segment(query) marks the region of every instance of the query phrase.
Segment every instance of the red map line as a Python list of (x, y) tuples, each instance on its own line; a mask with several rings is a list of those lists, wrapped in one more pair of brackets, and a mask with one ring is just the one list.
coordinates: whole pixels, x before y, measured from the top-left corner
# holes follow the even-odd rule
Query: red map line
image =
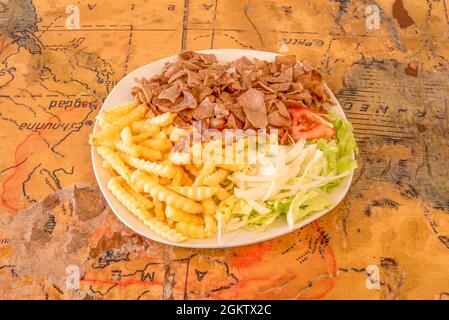
[[(14, 181), (13, 179), (16, 175), (19, 169), (20, 168), (16, 167), (11, 175), (3, 182), (2, 187), (2, 192), (0, 196), (1, 202), (7, 208), (16, 213), (18, 210), (18, 205), (11, 204), (11, 200), (6, 198), (6, 195), (9, 190), (8, 188), (8, 184)], [(39, 134), (35, 132), (33, 132), (26, 136), (26, 137), (23, 141), (18, 144), (15, 150), (14, 155), (14, 159), (15, 167), (20, 162), (18, 158), (18, 153), (19, 149), (23, 147), (27, 143), (29, 142), (29, 138)], [(50, 122), (57, 116), (61, 115), (61, 114), (69, 112), (78, 109), (74, 107), (73, 108), (67, 109), (62, 110), (49, 117), (47, 121)], [(42, 140), (46, 137), (42, 134), (39, 135)], [(24, 158), (28, 157), (31, 153), (24, 157)]]
[[(19, 168), (17, 167), (16, 167), (11, 175), (3, 182), (2, 187), (2, 191), (1, 196), (2, 204), (4, 205), (11, 210), (17, 213), (18, 209), (18, 208), (10, 203), (7, 199), (5, 199), (6, 192), (8, 191), (7, 186), (8, 182), (10, 182), (15, 176)], [(29, 138), (37, 134), (35, 133), (29, 133), (31, 134), (27, 135), (25, 139), (17, 145), (14, 154), (14, 158), (15, 166), (17, 166), (20, 162), (18, 158), (18, 153), (19, 149), (25, 145), (28, 142)], [(31, 154), (29, 154), (25, 157), (27, 157)]]

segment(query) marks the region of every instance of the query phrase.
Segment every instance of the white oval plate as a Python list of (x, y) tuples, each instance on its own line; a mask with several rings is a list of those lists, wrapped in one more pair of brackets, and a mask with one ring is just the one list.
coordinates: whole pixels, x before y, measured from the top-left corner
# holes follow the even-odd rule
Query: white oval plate
[[(321, 217), (330, 211), (344, 198), (350, 187), (353, 175), (353, 172), (342, 181), (341, 185), (330, 194), (330, 198), (334, 201), (335, 205), (327, 210), (318, 212), (312, 216), (295, 224), (293, 229), (289, 227), (284, 219), (279, 219), (263, 232), (254, 232), (241, 229), (231, 232), (223, 234), (220, 242), (215, 238), (196, 240), (191, 240), (181, 243), (177, 243), (166, 240), (157, 235), (141, 222), (114, 198), (107, 188), (107, 183), (111, 176), (101, 165), (102, 161), (100, 156), (93, 147), (91, 151), (94, 171), (99, 186), (105, 198), (112, 210), (121, 221), (132, 230), (145, 237), (163, 243), (175, 246), (194, 248), (220, 248), (242, 246), (256, 243), (272, 239), (281, 236), (301, 227)], [(135, 84), (134, 78), (150, 77), (160, 73), (165, 63), (177, 60), (177, 56), (172, 56), (167, 58), (150, 63), (135, 70), (119, 81), (110, 93), (104, 102), (100, 111), (105, 110), (114, 106), (125, 103), (132, 100), (131, 89)], [(244, 56), (272, 61), (278, 54), (269, 52), (251, 50), (231, 49), (215, 49), (198, 51), (204, 53), (212, 53), (216, 55), (220, 63), (226, 63)], [(330, 90), (327, 87), (327, 91), (335, 102), (331, 109), (343, 118), (346, 118), (342, 108)], [(99, 126), (95, 122), (94, 132), (100, 130)]]

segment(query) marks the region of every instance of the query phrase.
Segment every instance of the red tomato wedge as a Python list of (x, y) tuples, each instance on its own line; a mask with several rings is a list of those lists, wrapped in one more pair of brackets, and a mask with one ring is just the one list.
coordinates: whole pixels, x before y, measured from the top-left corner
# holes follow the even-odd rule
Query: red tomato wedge
[(296, 106), (292, 107), (289, 107), (288, 110), (292, 118), (292, 125), (291, 132), (293, 139), (297, 140), (303, 137), (307, 140), (311, 140), (321, 138), (330, 138), (335, 136), (336, 132), (335, 128), (331, 127), (331, 124), (328, 119), (319, 112), (311, 109), (300, 106)]

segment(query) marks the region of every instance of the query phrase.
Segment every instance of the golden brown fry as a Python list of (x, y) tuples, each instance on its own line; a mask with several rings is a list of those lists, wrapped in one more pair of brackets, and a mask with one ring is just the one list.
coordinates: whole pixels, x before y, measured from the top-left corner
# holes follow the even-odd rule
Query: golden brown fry
[(221, 201), (222, 201), (226, 199), (231, 195), (227, 190), (220, 186), (215, 194), (215, 196)]
[(127, 145), (131, 145), (133, 142), (133, 136), (132, 134), (131, 129), (128, 125), (121, 130), (120, 136), (123, 142)]
[(139, 146), (131, 144), (127, 144), (122, 141), (116, 141), (115, 144), (116, 149), (122, 152), (135, 157), (140, 157), (141, 155), (142, 150)]
[(190, 174), (196, 177), (200, 174), (200, 169), (196, 168), (195, 165), (191, 164), (188, 164), (184, 165), (184, 168), (188, 171), (189, 171)]
[(131, 124), (131, 128), (133, 133), (139, 134), (140, 135), (135, 136), (135, 140), (138, 136), (144, 137), (145, 134), (147, 138), (152, 137), (156, 135), (160, 132), (160, 128), (159, 127), (155, 125), (151, 125), (145, 120), (139, 120), (141, 121), (136, 121)]
[(126, 115), (136, 108), (137, 104), (137, 102), (133, 100), (133, 101), (128, 102), (120, 105), (115, 106), (111, 108), (106, 109), (101, 113), (105, 113), (109, 115), (119, 116), (123, 116)]
[(187, 240), (187, 237), (179, 233), (172, 229), (166, 224), (158, 220), (151, 215), (150, 211), (144, 208), (139, 203), (137, 199), (133, 198), (133, 196), (126, 191), (115, 178), (111, 178), (108, 184), (108, 188), (111, 192), (117, 199), (121, 203), (132, 213), (138, 218), (154, 232), (158, 235), (167, 240), (177, 242), (181, 242)]
[(229, 172), (223, 169), (218, 169), (218, 170), (208, 176), (205, 177), (203, 181), (204, 186), (205, 185), (212, 186), (217, 186), (225, 179)]
[(131, 180), (138, 189), (139, 191), (142, 190), (147, 193), (150, 193), (153, 198), (157, 198), (161, 201), (165, 202), (169, 205), (187, 212), (190, 213), (201, 213), (203, 209), (202, 205), (190, 199), (180, 195), (175, 192), (164, 187), (155, 182), (146, 174), (143, 171), (137, 170), (131, 174)]
[(141, 145), (155, 150), (157, 150), (162, 152), (172, 149), (172, 144), (167, 138), (155, 137), (152, 139), (142, 141)]
[(201, 169), (193, 184), (193, 186), (201, 186), (203, 185), (203, 181), (205, 178), (213, 173), (215, 169), (215, 164), (214, 164), (210, 162), (206, 162)]
[(121, 154), (122, 159), (127, 163), (132, 166), (138, 169), (161, 177), (165, 177), (171, 179), (177, 174), (177, 169), (172, 166), (144, 160), (138, 158), (127, 154)]
[(208, 237), (208, 233), (206, 231), (204, 226), (186, 222), (182, 221), (176, 223), (176, 231), (186, 236), (196, 239), (200, 239)]
[(117, 173), (112, 167), (106, 160), (103, 160), (102, 163), (102, 167), (107, 170), (110, 174), (114, 176), (118, 174)]
[(137, 200), (138, 200), (141, 205), (146, 209), (152, 209), (154, 206), (152, 201), (140, 193), (134, 190), (132, 186), (131, 186), (121, 177), (117, 177), (117, 180), (123, 188)]
[(154, 210), (156, 218), (160, 221), (165, 221), (165, 215), (163, 205), (161, 201), (157, 198), (155, 198), (153, 199), (154, 205)]
[(214, 194), (218, 189), (218, 187), (196, 186), (169, 186), (169, 188), (176, 192), (193, 200), (198, 201), (204, 200), (212, 197)]
[(147, 111), (147, 107), (144, 105), (140, 105), (134, 109), (128, 114), (122, 117), (115, 122), (110, 126), (96, 133), (91, 135), (89, 143), (96, 146), (101, 144), (102, 141), (107, 139), (122, 130), (122, 128), (128, 125), (134, 121), (139, 119), (143, 117)]
[(147, 147), (142, 146), (138, 146), (140, 149), (142, 159), (143, 158), (146, 160), (153, 161), (157, 161), (162, 160), (163, 157), (161, 152), (157, 150), (151, 149)]
[(204, 210), (204, 214), (215, 214), (217, 209), (217, 205), (215, 203), (212, 199), (206, 199), (200, 202), (203, 206)]
[(221, 164), (217, 164), (217, 166), (223, 169), (230, 171), (241, 171), (245, 169), (247, 165), (245, 164), (232, 164), (234, 163), (228, 164), (225, 163)]
[(205, 224), (204, 223), (202, 216), (188, 213), (168, 205), (167, 204), (165, 211), (166, 217), (169, 219), (179, 222), (183, 221), (186, 222), (201, 225)]
[(174, 113), (167, 112), (149, 119), (147, 121), (149, 124), (156, 125), (160, 127), (162, 127), (170, 125), (173, 121), (176, 116), (176, 114)]
[(97, 152), (102, 156), (104, 160), (108, 162), (115, 171), (127, 181), (129, 181), (131, 175), (131, 171), (130, 170), (117, 154), (111, 149), (107, 147), (102, 146), (98, 146), (100, 147), (97, 147)]
[(216, 233), (217, 229), (217, 222), (214, 214), (205, 214), (204, 216), (205, 226), (205, 230), (207, 234), (208, 237), (210, 237), (214, 235)]

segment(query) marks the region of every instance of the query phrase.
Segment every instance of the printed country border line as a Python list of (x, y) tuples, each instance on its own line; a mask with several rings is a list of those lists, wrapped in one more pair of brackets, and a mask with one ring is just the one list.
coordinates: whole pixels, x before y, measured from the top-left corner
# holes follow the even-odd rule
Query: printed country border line
[[(90, 278), (83, 277), (80, 281), (90, 283), (90, 288), (92, 288), (92, 284), (109, 285), (120, 287), (126, 287), (132, 285), (136, 285), (145, 286), (149, 284), (161, 286), (162, 291), (166, 283), (157, 279), (154, 275), (150, 276), (151, 271), (147, 271), (149, 266), (162, 266), (163, 268), (162, 275), (165, 280), (165, 274), (171, 271), (167, 271), (166, 266), (176, 264), (185, 265), (185, 272), (179, 271), (181, 274), (179, 282), (184, 284), (184, 288), (176, 286), (170, 289), (176, 292), (183, 295), (186, 300), (189, 298), (189, 286), (190, 264), (192, 259), (200, 255), (198, 253), (194, 253), (182, 258), (172, 259), (168, 264), (162, 260), (148, 263), (127, 274), (123, 274), (120, 279), (116, 280), (110, 278), (106, 279)], [(223, 285), (217, 284), (217, 287), (211, 289), (203, 293), (203, 297), (208, 297), (217, 292), (230, 289), (236, 285), (241, 281), (231, 269), (228, 262), (213, 258), (214, 262), (223, 265), (226, 277), (232, 279), (232, 282)], [(133, 277), (138, 275), (138, 278), (122, 279), (125, 277)], [(321, 228), (317, 225), (318, 231)], [(100, 292), (96, 292), (103, 296)], [(333, 258), (333, 253), (330, 254)], [(333, 265), (335, 264), (333, 260)], [(210, 270), (209, 268), (206, 272)]]
[[(252, 49), (254, 50), (254, 47), (250, 45), (245, 44), (236, 38), (226, 33), (218, 32), (217, 31), (214, 35), (214, 37), (217, 35), (221, 35), (231, 39), (232, 40), (243, 48)], [(212, 35), (207, 34), (205, 35), (198, 35), (193, 38), (194, 41), (198, 40), (196, 39), (207, 38), (212, 37)]]
[(28, 160), (29, 156), (28, 156), (24, 158), (25, 159), (20, 162), (20, 163), (13, 165), (1, 170), (0, 173), (0, 175), (9, 170), (15, 168), (19, 167), (21, 165)]
[[(90, 110), (86, 115), (86, 116), (79, 122), (83, 124), (77, 129), (75, 129), (69, 132), (62, 138), (57, 142), (50, 147), (51, 151), (52, 151), (58, 154), (62, 157), (64, 157), (66, 156), (54, 149), (58, 146), (68, 138), (72, 133), (81, 131), (81, 130), (86, 124), (86, 122), (91, 114), (96, 110), (94, 109), (90, 109)], [(69, 111), (75, 110), (77, 109), (70, 109), (68, 110), (63, 110), (67, 112)]]
[(131, 52), (132, 41), (133, 37), (133, 27), (134, 26), (130, 25), (128, 39), (127, 47), (126, 52), (124, 66), (124, 72), (123, 77), (125, 77), (128, 71), (128, 65)]
[[(14, 154), (14, 162), (16, 166), (19, 162), (17, 158), (19, 149), (28, 142), (31, 137), (36, 135), (45, 142), (48, 147), (50, 151), (62, 157), (66, 157), (61, 153), (54, 149), (67, 139), (71, 134), (75, 132), (79, 132), (85, 125), (86, 121), (89, 117), (96, 109), (91, 109), (82, 120), (81, 119), (82, 124), (79, 129), (75, 129), (69, 132), (57, 142), (51, 146), (49, 144), (46, 140), (44, 136), (39, 132), (33, 132), (27, 135), (16, 147)], [(13, 173), (3, 182), (2, 187), (2, 191), (0, 195), (0, 199), (2, 204), (14, 212), (17, 212), (18, 208), (10, 204), (8, 200), (4, 198), (8, 190), (7, 184), (14, 179), (18, 168), (16, 167)], [(63, 113), (72, 111), (77, 109), (73, 108), (68, 110), (62, 110), (57, 114), (58, 116)], [(22, 185), (22, 192), (25, 192), (24, 185)], [(48, 121), (55, 117), (55, 115), (50, 117)], [(37, 169), (36, 166), (33, 171)], [(30, 155), (28, 153), (27, 157)], [(42, 164), (40, 162), (39, 166)]]
[[(14, 153), (14, 161), (15, 167), (13, 173), (3, 181), (2, 187), (2, 191), (0, 195), (0, 199), (2, 204), (12, 211), (17, 212), (18, 208), (15, 208), (17, 207), (11, 205), (7, 199), (5, 199), (5, 195), (7, 191), (8, 190), (7, 185), (13, 179), (17, 172), (18, 168), (17, 164), (20, 162), (17, 158), (18, 156), (18, 150), (28, 141), (31, 136), (35, 135), (35, 133), (30, 133), (30, 134), (26, 136), (26, 138), (17, 145), (15, 150)], [(26, 156), (29, 157), (30, 153)]]

